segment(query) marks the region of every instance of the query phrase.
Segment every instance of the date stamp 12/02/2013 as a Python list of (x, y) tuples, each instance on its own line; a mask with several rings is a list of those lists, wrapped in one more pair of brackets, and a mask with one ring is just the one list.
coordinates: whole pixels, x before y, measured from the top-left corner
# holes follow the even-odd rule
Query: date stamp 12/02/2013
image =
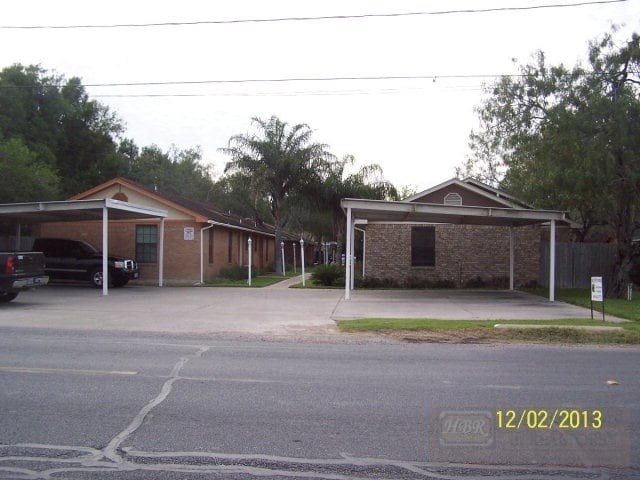
[(471, 463), (493, 463), (563, 465), (582, 467), (602, 466), (607, 467), (627, 467), (630, 463), (630, 428), (629, 411), (615, 407), (601, 408), (578, 408), (573, 406), (558, 408), (518, 408), (453, 410), (443, 409), (430, 412), (428, 447), (430, 461), (459, 461)]

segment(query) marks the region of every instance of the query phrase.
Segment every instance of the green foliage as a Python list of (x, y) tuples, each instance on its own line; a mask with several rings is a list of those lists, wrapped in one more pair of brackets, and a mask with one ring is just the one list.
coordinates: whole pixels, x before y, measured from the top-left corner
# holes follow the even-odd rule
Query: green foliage
[[(222, 268), (219, 273), (219, 277), (231, 280), (237, 280), (248, 279), (248, 267), (236, 265), (233, 266)], [(257, 270), (253, 266), (251, 273), (253, 278), (257, 276)]]
[(618, 47), (610, 34), (590, 44), (588, 64), (568, 69), (564, 65), (548, 66), (543, 52), (539, 52), (532, 63), (520, 67), (520, 76), (504, 77), (487, 89), (488, 97), (477, 110), (480, 118), (480, 130), (471, 133), (472, 158), (457, 172), (495, 184), (537, 207), (571, 211), (572, 217), (581, 224), (581, 235), (583, 240), (594, 226), (607, 225), (611, 234), (618, 242), (616, 272), (609, 293), (619, 297), (624, 293), (633, 261), (640, 253), (640, 247), (631, 243), (640, 219), (640, 121), (640, 37), (635, 33), (627, 43)]
[(270, 216), (275, 227), (275, 250), (276, 272), (281, 273), (280, 244), (283, 230), (291, 219), (294, 209), (304, 197), (303, 193), (309, 184), (317, 182), (316, 177), (326, 168), (327, 162), (333, 158), (326, 145), (312, 142), (312, 131), (307, 124), (298, 124), (291, 126), (274, 116), (267, 121), (256, 117), (251, 120), (258, 133), (235, 135), (229, 141), (229, 147), (221, 150), (232, 157), (225, 167), (225, 173), (239, 173), (249, 180), (252, 190), (268, 200)]
[(78, 77), (66, 80), (61, 76), (50, 74), (38, 66), (13, 65), (0, 71), (0, 160), (6, 173), (1, 194), (3, 201), (32, 201), (67, 198), (116, 176), (125, 176), (146, 185), (178, 192), (186, 197), (198, 200), (207, 200), (213, 187), (209, 168), (201, 164), (201, 153), (196, 149), (161, 151), (157, 146), (145, 147), (141, 152), (131, 139), (119, 139), (124, 129), (120, 119), (104, 105), (90, 99)]
[(39, 200), (49, 200), (54, 199), (58, 196), (59, 188), (59, 178), (51, 166), (38, 158), (37, 154), (29, 150), (22, 140), (15, 138), (4, 142), (0, 141), (0, 191), (0, 203), (25, 202), (33, 200), (36, 192)]
[(343, 267), (333, 264), (326, 265), (320, 265), (315, 268), (311, 276), (312, 281), (317, 284), (324, 286), (337, 286), (341, 280), (343, 281), (345, 275), (345, 271)]

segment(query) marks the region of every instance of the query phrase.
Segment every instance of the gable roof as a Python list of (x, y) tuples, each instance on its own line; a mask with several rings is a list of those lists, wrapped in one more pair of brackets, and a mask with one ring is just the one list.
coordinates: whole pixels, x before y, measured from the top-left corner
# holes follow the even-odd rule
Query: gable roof
[[(432, 197), (439, 192), (454, 191), (466, 191), (475, 196), (478, 196), (489, 202), (493, 203), (497, 206), (505, 208), (523, 208), (530, 209), (532, 207), (509, 194), (478, 181), (474, 179), (469, 178), (462, 180), (453, 178), (442, 183), (411, 196), (402, 201), (406, 202), (437, 203), (435, 202), (424, 202), (425, 197)], [(462, 205), (469, 205), (466, 202)], [(471, 205), (475, 207), (481, 205)]]
[[(259, 222), (251, 218), (245, 218), (228, 212), (224, 212), (206, 203), (192, 200), (170, 191), (161, 191), (154, 187), (148, 187), (123, 177), (117, 177), (71, 197), (71, 200), (79, 200), (94, 196), (115, 185), (120, 185), (125, 187), (194, 218), (195, 222), (217, 224), (232, 229), (246, 231), (269, 236), (275, 236), (275, 228), (271, 225)], [(296, 240), (297, 236), (283, 233), (283, 238), (287, 240)]]

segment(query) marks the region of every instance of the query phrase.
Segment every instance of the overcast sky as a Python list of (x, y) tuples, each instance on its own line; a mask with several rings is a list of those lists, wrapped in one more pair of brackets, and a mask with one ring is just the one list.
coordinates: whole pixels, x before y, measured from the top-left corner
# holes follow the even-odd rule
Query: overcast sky
[[(640, 32), (640, 0), (581, 6), (510, 11), (447, 13), (434, 12), (572, 4), (580, 0), (385, 0), (316, 0), (150, 1), (114, 0), (98, 2), (78, 1), (25, 0), (3, 3), (0, 26), (53, 26), (139, 24), (422, 12), (433, 14), (299, 21), (226, 23), (171, 26), (55, 29), (0, 29), (0, 69), (15, 63), (36, 64), (67, 77), (80, 76), (90, 95), (116, 112), (127, 126), (126, 135), (140, 146), (155, 144), (166, 150), (174, 143), (179, 149), (201, 146), (204, 161), (221, 173), (228, 158), (218, 151), (232, 135), (249, 132), (251, 117), (267, 118), (274, 114), (289, 123), (307, 123), (314, 131), (314, 140), (327, 144), (337, 157), (352, 153), (361, 164), (378, 163), (395, 186), (408, 185), (420, 190), (454, 177), (454, 170), (468, 154), (468, 135), (477, 122), (474, 107), (481, 103), (483, 82), (493, 81), (485, 76), (518, 73), (512, 59), (525, 63), (538, 48), (546, 52), (549, 62), (572, 66), (585, 55), (588, 41), (609, 31), (612, 24), (624, 25), (617, 37), (624, 41), (633, 31)], [(118, 83), (357, 77), (393, 77), (422, 75), (421, 79), (300, 81), (121, 86), (88, 86)]]

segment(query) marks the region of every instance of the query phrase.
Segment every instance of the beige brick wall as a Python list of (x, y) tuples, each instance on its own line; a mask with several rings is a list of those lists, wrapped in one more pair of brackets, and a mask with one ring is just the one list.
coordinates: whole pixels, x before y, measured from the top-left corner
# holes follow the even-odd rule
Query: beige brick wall
[[(367, 226), (366, 274), (373, 277), (394, 279), (402, 282), (411, 276), (436, 280), (452, 280), (460, 287), (470, 280), (479, 276), (486, 281), (497, 277), (509, 277), (509, 229), (505, 227), (461, 225), (436, 225), (436, 259), (434, 267), (411, 267), (411, 225), (372, 224)], [(538, 277), (540, 232), (538, 227), (515, 227), (515, 284), (520, 285), (535, 281)]]

